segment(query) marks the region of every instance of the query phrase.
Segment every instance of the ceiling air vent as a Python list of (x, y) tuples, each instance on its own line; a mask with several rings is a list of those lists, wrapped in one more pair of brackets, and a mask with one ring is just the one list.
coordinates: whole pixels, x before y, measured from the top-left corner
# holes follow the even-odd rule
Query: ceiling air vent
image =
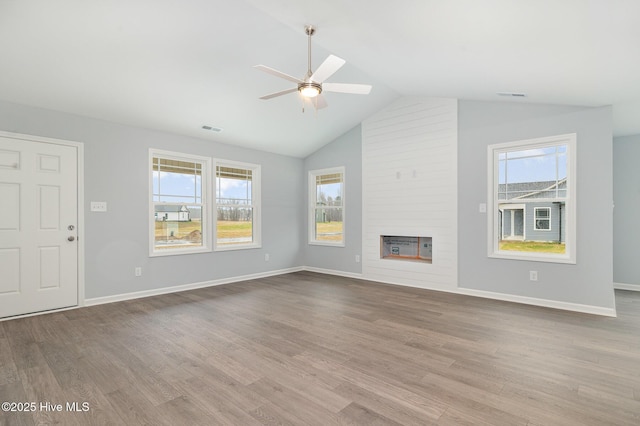
[(498, 92), (497, 94), (498, 96), (509, 97), (526, 97), (526, 94), (524, 93), (506, 92)]
[(203, 124), (202, 129), (219, 133), (220, 132), (224, 129), (216, 127), (205, 125), (204, 126)]

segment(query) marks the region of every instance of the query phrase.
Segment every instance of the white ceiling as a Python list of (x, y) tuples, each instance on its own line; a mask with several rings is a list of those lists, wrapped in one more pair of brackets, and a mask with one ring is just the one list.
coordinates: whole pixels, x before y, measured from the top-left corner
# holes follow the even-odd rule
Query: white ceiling
[[(0, 99), (137, 126), (228, 143), (302, 158), (328, 143), (398, 97), (412, 95), (588, 106), (613, 105), (614, 135), (640, 134), (640, 2), (636, 0), (333, 0), (92, 0), (0, 0)], [(348, 63), (327, 81), (374, 85), (370, 95), (325, 94), (330, 107), (316, 112), (308, 109), (303, 115), (297, 93), (264, 102), (259, 96), (291, 87), (291, 83), (253, 69), (253, 65), (263, 64), (302, 78), (307, 68), (306, 24), (313, 24), (319, 29), (313, 39), (313, 63), (316, 68), (330, 53), (344, 58)], [(526, 92), (524, 99), (498, 97), (497, 92)], [(225, 129), (219, 134), (201, 129), (203, 124)]]

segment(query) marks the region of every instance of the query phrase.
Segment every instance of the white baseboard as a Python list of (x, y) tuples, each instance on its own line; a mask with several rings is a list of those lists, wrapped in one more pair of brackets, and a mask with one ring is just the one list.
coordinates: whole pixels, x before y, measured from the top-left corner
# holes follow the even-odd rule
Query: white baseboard
[[(259, 273), (175, 286), (95, 298), (85, 299), (84, 306), (91, 306), (166, 294), (226, 284), (302, 271), (306, 271), (359, 279), (368, 279), (364, 274), (305, 266)], [(604, 308), (596, 306), (586, 305), (535, 298), (465, 288), (449, 289), (418, 287), (430, 290), (442, 291), (478, 297), (557, 309), (613, 317), (617, 316), (615, 308)], [(614, 283), (614, 288), (626, 290), (640, 291), (640, 285)], [(373, 280), (382, 283), (400, 285), (404, 284)]]
[(285, 274), (304, 270), (304, 267), (297, 267), (252, 274), (232, 277), (208, 281), (181, 285), (148, 290), (95, 298), (85, 299), (84, 306), (91, 306), (141, 298), (172, 293), (214, 286), (255, 279)]
[(319, 273), (339, 276), (351, 278), (362, 279), (363, 277), (361, 273), (355, 273), (328, 269), (312, 267), (304, 266), (302, 270), (306, 271)]
[[(439, 287), (417, 286), (375, 278), (366, 277), (360, 273), (348, 273), (348, 272), (311, 267), (304, 267), (303, 270), (308, 271), (361, 279), (387, 284), (431, 290), (465, 295), (503, 301), (557, 309), (562, 310), (585, 313), (603, 316), (616, 317), (617, 313), (615, 308), (605, 308), (597, 306), (587, 305), (543, 299), (514, 295), (470, 289), (458, 287), (454, 289), (446, 287)], [(625, 289), (640, 291), (640, 286), (626, 285)]]
[(613, 285), (615, 290), (616, 289), (621, 290), (636, 291), (640, 291), (640, 284), (638, 284), (616, 283), (614, 281)]
[(401, 286), (402, 287), (416, 288), (419, 289), (435, 291), (451, 293), (457, 293), (457, 287), (451, 287), (443, 284), (441, 285), (431, 285), (427, 283), (415, 283), (400, 281), (396, 281), (378, 277), (376, 276), (366, 276), (362, 275), (362, 279), (369, 281), (376, 282), (384, 284)]
[(616, 317), (617, 315), (615, 308), (605, 308), (597, 306), (587, 305), (543, 299), (514, 295), (464, 288), (458, 288), (458, 293), (472, 296), (518, 303), (551, 308), (569, 311), (579, 312), (603, 316)]
[(0, 318), (0, 322), (5, 321), (30, 317), (56, 313), (71, 310), (76, 309), (80, 306), (70, 306), (72, 307), (67, 307), (55, 309), (24, 314)]

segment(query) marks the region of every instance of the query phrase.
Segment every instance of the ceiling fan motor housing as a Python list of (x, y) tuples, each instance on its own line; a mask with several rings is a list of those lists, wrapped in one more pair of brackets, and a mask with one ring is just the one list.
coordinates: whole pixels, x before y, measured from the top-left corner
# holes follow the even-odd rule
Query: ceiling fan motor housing
[(298, 83), (298, 90), (303, 96), (308, 97), (314, 97), (319, 95), (322, 91), (322, 84), (311, 81), (307, 81), (309, 82)]

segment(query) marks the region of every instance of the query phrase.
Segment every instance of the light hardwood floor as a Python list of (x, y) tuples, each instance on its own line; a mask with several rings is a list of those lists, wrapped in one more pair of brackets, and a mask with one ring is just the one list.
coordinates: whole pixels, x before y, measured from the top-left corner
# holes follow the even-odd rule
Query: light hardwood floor
[[(440, 425), (640, 425), (640, 293), (617, 291), (618, 318), (608, 318), (311, 273), (298, 273), (185, 292), (0, 322), (0, 402), (36, 402), (36, 412), (23, 413), (0, 412), (0, 425), (62, 424), (67, 425), (216, 425), (284, 424), (289, 425), (373, 424)], [(40, 403), (63, 404), (62, 413), (42, 410)], [(78, 402), (78, 412), (66, 412), (66, 403)], [(84, 413), (82, 403), (89, 403)]]

